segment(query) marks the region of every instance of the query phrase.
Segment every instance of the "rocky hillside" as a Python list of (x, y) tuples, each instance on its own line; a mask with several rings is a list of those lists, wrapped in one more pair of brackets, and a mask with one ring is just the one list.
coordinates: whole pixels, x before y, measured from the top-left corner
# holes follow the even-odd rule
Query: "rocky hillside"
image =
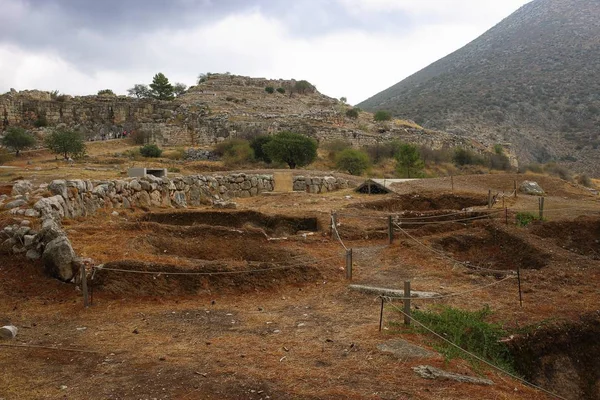
[[(31, 129), (38, 127), (39, 133), (60, 124), (82, 132), (90, 139), (109, 137), (116, 132), (145, 130), (149, 132), (160, 145), (189, 145), (196, 146), (211, 145), (227, 138), (248, 137), (259, 134), (289, 130), (309, 135), (322, 142), (340, 139), (349, 141), (357, 147), (396, 139), (427, 145), (433, 148), (461, 145), (486, 150), (479, 144), (451, 134), (427, 130), (407, 121), (390, 121), (382, 123), (374, 123), (372, 114), (365, 112), (355, 119), (345, 116), (350, 106), (319, 93), (313, 86), (300, 93), (292, 90), (296, 82), (292, 80), (271, 80), (223, 74), (212, 74), (204, 81), (173, 101), (161, 101), (150, 99), (137, 99), (121, 96), (87, 96), (81, 97), (57, 96), (38, 91), (10, 92), (0, 96), (0, 128), (5, 129), (12, 125), (19, 125)], [(281, 92), (267, 93), (265, 87), (282, 88)]]
[(524, 6), (473, 42), (360, 104), (362, 108), (372, 111), (384, 109), (429, 128), (449, 131), (487, 143), (513, 142), (521, 162), (544, 162), (556, 160), (568, 163), (575, 169), (600, 175), (600, 82), (597, 73), (600, 69), (600, 0), (535, 0)]

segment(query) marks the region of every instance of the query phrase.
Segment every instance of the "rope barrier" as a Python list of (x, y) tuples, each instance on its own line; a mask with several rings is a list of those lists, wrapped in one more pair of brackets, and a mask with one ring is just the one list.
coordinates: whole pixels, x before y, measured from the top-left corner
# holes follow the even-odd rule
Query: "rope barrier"
[(331, 220), (332, 230), (340, 243), (346, 252), (348, 251), (348, 249), (342, 240), (337, 229), (337, 227), (334, 219), (332, 215)]
[(487, 219), (492, 215), (498, 214), (501, 212), (493, 212), (495, 213), (490, 213), (486, 215), (467, 218), (461, 219), (442, 221), (434, 221), (426, 222), (428, 221), (418, 222), (419, 221), (411, 222), (405, 222), (401, 221), (399, 222), (403, 225), (429, 225), (444, 224), (460, 222), (472, 221), (476, 220)]
[(95, 275), (96, 269), (98, 272), (103, 271), (119, 272), (154, 275), (172, 275), (195, 276), (229, 275), (236, 274), (245, 274), (261, 272), (266, 272), (297, 268), (310, 265), (319, 262), (329, 261), (330, 260), (340, 258), (338, 256), (328, 258), (312, 262), (306, 262), (295, 265), (283, 265), (278, 267), (258, 269), (250, 270), (228, 271), (202, 272), (184, 272), (178, 271), (174, 272), (160, 271), (154, 271), (134, 270), (114, 268), (108, 268), (101, 265), (92, 267)]
[(439, 300), (448, 298), (453, 297), (457, 297), (461, 296), (485, 289), (493, 286), (498, 285), (508, 280), (517, 278), (513, 276), (508, 276), (499, 281), (498, 281), (473, 289), (458, 293), (451, 294), (431, 297), (412, 297), (408, 298), (406, 297), (384, 296), (386, 299), (401, 300)]
[(477, 266), (464, 263), (446, 255), (446, 254), (440, 251), (434, 249), (428, 246), (421, 242), (397, 224), (395, 224), (398, 229), (407, 236), (418, 244), (432, 252), (456, 264), (462, 265), (463, 267), (468, 268), (500, 274), (515, 274), (515, 271), (509, 270), (510, 271), (502, 270), (496, 270)]
[(461, 351), (473, 358), (516, 380), (517, 380), (525, 385), (541, 391), (556, 398), (563, 400), (569, 400), (544, 388), (529, 382), (522, 378), (505, 370), (482, 358), (472, 353), (449, 340), (445, 338), (413, 317), (407, 314), (401, 309), (390, 302), (388, 302), (393, 308), (418, 325), (438, 338)]

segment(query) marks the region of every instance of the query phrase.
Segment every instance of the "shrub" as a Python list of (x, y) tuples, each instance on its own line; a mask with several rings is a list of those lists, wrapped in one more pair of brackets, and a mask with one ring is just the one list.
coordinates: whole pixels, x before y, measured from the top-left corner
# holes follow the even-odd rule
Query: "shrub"
[(267, 86), (266, 88), (265, 86), (265, 91), (270, 94), (273, 94), (275, 92), (275, 88), (271, 86)]
[(336, 158), (336, 165), (338, 169), (345, 171), (353, 175), (362, 175), (368, 168), (370, 163), (368, 155), (362, 151), (350, 148), (347, 148), (339, 153)]
[(385, 121), (389, 121), (393, 118), (392, 117), (390, 113), (386, 111), (380, 110), (381, 111), (377, 111), (374, 115), (374, 121), (381, 122)]
[(282, 87), (280, 87), (276, 89), (276, 91), (282, 94), (285, 94), (286, 90)]
[(534, 221), (539, 220), (539, 216), (537, 216), (531, 213), (527, 212), (520, 212), (516, 214), (516, 224), (521, 227), (524, 227), (530, 224), (530, 223)]
[(304, 135), (285, 131), (273, 136), (271, 141), (263, 146), (264, 152), (274, 161), (287, 163), (290, 169), (294, 169), (298, 166), (304, 166), (313, 162), (317, 156), (317, 149), (318, 145), (315, 140)]
[(459, 166), (472, 165), (485, 165), (485, 160), (479, 155), (470, 150), (462, 148), (456, 148), (454, 152), (453, 160), (455, 164)]
[(115, 96), (115, 93), (110, 89), (102, 89), (104, 90), (99, 90), (97, 93), (98, 96)]
[(231, 139), (220, 143), (215, 148), (215, 152), (217, 155), (221, 156), (226, 165), (238, 165), (243, 163), (252, 161), (254, 158), (254, 151), (247, 140), (239, 139)]
[(15, 156), (19, 156), (20, 152), (25, 149), (34, 146), (36, 141), (34, 137), (28, 132), (24, 129), (20, 127), (9, 127), (7, 131), (3, 137), (1, 141), (2, 145), (10, 149), (15, 152)]
[(271, 159), (264, 150), (263, 146), (270, 142), (272, 139), (272, 137), (268, 135), (260, 135), (253, 138), (250, 143), (250, 146), (254, 152), (254, 156), (256, 160), (264, 161), (266, 163), (271, 163)]
[(579, 184), (580, 184), (586, 187), (592, 187), (594, 186), (591, 179), (586, 173), (579, 175), (577, 180)]
[(353, 109), (348, 109), (345, 114), (346, 114), (347, 117), (353, 119), (357, 119), (359, 115), (359, 111), (355, 108), (351, 108)]
[[(447, 340), (501, 368), (514, 372), (513, 360), (507, 345), (500, 340), (509, 335), (500, 325), (486, 322), (486, 318), (491, 315), (490, 307), (486, 305), (480, 310), (472, 312), (444, 306), (440, 307), (439, 312), (414, 310), (412, 317)], [(462, 351), (440, 340), (435, 347), (444, 355), (447, 360), (464, 355)], [(424, 328), (419, 329), (426, 332)]]
[(157, 158), (161, 156), (162, 152), (162, 150), (155, 144), (146, 144), (140, 148), (140, 154), (145, 157), (153, 158)]
[(493, 153), (495, 154), (489, 154), (488, 159), (488, 165), (490, 169), (501, 170), (506, 171), (510, 170), (511, 166), (509, 158), (503, 154)]
[(39, 115), (37, 119), (34, 122), (34, 126), (38, 128), (47, 127), (48, 125), (47, 119), (45, 115)]
[(424, 163), (429, 164), (438, 164), (447, 163), (452, 161), (452, 154), (449, 150), (445, 149), (435, 150), (425, 146), (421, 146), (419, 149), (420, 156)]
[(539, 164), (535, 163), (524, 166), (523, 169), (526, 171), (530, 171), (530, 172), (542, 174), (543, 172), (543, 166)]
[(298, 93), (303, 94), (309, 91), (315, 90), (312, 84), (305, 80), (301, 80), (301, 81), (296, 82), (293, 88), (294, 91)]
[(557, 176), (561, 179), (568, 181), (572, 181), (573, 179), (572, 173), (565, 167), (561, 165), (559, 165), (555, 163), (549, 163), (544, 166), (544, 171), (549, 174), (552, 175)]
[(186, 152), (184, 148), (182, 147), (177, 147), (177, 148), (165, 151), (162, 153), (163, 157), (164, 157), (171, 160), (182, 160), (186, 157)]
[(502, 145), (500, 144), (495, 144), (494, 147), (494, 153), (498, 155), (503, 155), (504, 153), (504, 149)]

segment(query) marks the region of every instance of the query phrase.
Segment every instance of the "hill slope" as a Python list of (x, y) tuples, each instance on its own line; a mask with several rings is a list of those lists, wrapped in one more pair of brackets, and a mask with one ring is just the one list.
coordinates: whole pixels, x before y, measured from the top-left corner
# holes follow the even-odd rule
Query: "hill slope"
[(517, 11), (471, 43), (358, 105), (369, 111), (385, 109), (405, 118), (409, 118), (426, 127), (454, 132), (490, 143), (513, 142), (521, 162), (546, 162), (552, 160), (560, 160), (572, 163), (574, 168), (600, 175), (600, 81), (597, 75), (600, 65), (600, 2), (588, 0), (535, 0)]

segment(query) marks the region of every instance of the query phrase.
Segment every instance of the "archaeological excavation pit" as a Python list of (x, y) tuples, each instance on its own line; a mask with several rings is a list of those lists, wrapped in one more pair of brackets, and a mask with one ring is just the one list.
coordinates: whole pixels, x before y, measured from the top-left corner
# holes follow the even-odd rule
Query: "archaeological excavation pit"
[(444, 252), (454, 259), (474, 266), (497, 270), (510, 270), (515, 271), (519, 268), (524, 269), (541, 269), (547, 265), (549, 256), (541, 250), (528, 243), (523, 239), (502, 230), (490, 224), (486, 226), (478, 226), (462, 233), (452, 232), (444, 234), (441, 238), (437, 238), (432, 242), (433, 247)]
[(186, 211), (184, 212), (152, 213), (147, 214), (142, 220), (166, 225), (189, 226), (204, 225), (237, 228), (246, 228), (250, 227), (260, 229), (270, 236), (281, 236), (292, 235), (302, 232), (317, 232), (319, 228), (317, 217), (300, 217), (277, 215), (269, 215), (253, 211)]
[(547, 240), (551, 240), (554, 244), (563, 248), (573, 253), (588, 257), (595, 260), (600, 260), (600, 219), (596, 217), (581, 217), (573, 221), (549, 221), (542, 224), (533, 225), (529, 228), (531, 233)]
[(449, 210), (461, 210), (473, 207), (487, 206), (487, 196), (444, 194), (437, 195), (429, 194), (406, 194), (370, 202), (361, 203), (351, 206), (354, 208), (396, 213), (408, 211), (416, 211), (423, 212)]

